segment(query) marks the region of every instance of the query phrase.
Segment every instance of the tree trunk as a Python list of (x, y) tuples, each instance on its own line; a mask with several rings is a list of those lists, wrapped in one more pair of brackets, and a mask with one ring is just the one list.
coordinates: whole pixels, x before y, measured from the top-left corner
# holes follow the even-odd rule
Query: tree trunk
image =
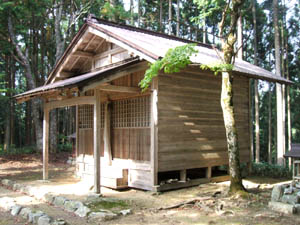
[(172, 0), (169, 0), (169, 12), (168, 27), (168, 34), (171, 35), (172, 31)]
[[(258, 80), (255, 80), (254, 87), (255, 85), (255, 160), (256, 162), (260, 162), (260, 135), (259, 116), (259, 101)], [(257, 65), (258, 65), (258, 61), (257, 59), (258, 55), (257, 50), (257, 29), (256, 10), (256, 0), (252, 0), (252, 7), (253, 25), (254, 23), (253, 32), (253, 37), (254, 43), (253, 41), (254, 53), (254, 64)]]
[(140, 2), (141, 3), (140, 1), (142, 0), (138, 0), (137, 6), (138, 8), (138, 27), (141, 27), (140, 21), (141, 17)]
[(177, 18), (176, 29), (176, 36), (180, 37), (179, 36), (180, 28), (180, 0), (177, 0), (177, 8), (176, 12), (177, 16), (176, 14)]
[(203, 36), (203, 43), (207, 43), (207, 35), (206, 22), (206, 18), (204, 18), (203, 27), (202, 26)]
[(130, 0), (130, 12), (131, 16), (130, 23), (132, 25), (134, 25), (134, 5), (133, 0)]
[[(31, 71), (31, 68), (30, 63), (28, 59), (28, 54), (27, 50), (25, 54), (24, 54), (21, 49), (21, 48), (16, 41), (16, 37), (14, 34), (12, 20), (11, 15), (9, 15), (8, 20), (8, 29), (11, 40), (13, 44), (16, 49), (20, 61), (25, 70), (25, 76), (27, 80), (29, 90), (30, 89), (34, 89), (36, 86), (34, 78), (33, 80), (33, 75)], [(40, 116), (41, 108), (41, 102), (40, 100), (36, 98), (32, 100), (32, 111), (35, 128), (37, 150), (41, 152), (42, 150), (43, 143), (42, 124)]]
[[(277, 114), (277, 162), (278, 164), (283, 166), (284, 164), (284, 160), (283, 156), (284, 150), (284, 145), (283, 138), (284, 140), (283, 125), (283, 119), (282, 106), (283, 102), (282, 95), (282, 88), (281, 84), (277, 83), (276, 84), (276, 92)], [(274, 23), (275, 43), (275, 63), (276, 75), (278, 76), (282, 76), (281, 73), (280, 52), (280, 37), (278, 21), (278, 0), (273, 0), (273, 14), (274, 18), (273, 25)]]
[(163, 21), (162, 23), (163, 17), (163, 0), (160, 0), (159, 3), (160, 3), (159, 10), (159, 24), (160, 30), (162, 33), (164, 29), (163, 28)]
[(271, 87), (271, 83), (269, 83), (269, 88), (268, 105), (268, 163), (271, 164), (272, 164), (272, 117), (271, 100), (272, 94)]
[[(230, 185), (229, 192), (234, 193), (246, 190), (243, 186), (240, 168), (239, 152), (238, 137), (235, 120), (234, 114), (233, 99), (233, 85), (232, 87), (233, 77), (230, 71), (223, 71), (222, 74), (222, 80), (221, 103), (226, 133), (227, 141), (229, 163)], [(227, 64), (233, 64), (235, 55), (234, 47), (236, 42), (237, 29), (237, 21), (240, 15), (241, 7), (243, 3), (243, 0), (233, 0), (230, 5), (228, 2), (227, 7), (231, 7), (230, 12), (230, 26), (228, 34), (226, 35), (226, 39), (222, 39), (222, 48), (224, 55), (224, 62)], [(227, 8), (223, 12), (222, 20), (219, 24), (219, 36), (224, 36), (224, 30)]]

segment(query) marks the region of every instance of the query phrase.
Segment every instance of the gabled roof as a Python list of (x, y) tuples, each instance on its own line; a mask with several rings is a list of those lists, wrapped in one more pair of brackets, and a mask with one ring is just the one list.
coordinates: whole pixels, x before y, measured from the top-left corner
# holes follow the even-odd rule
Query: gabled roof
[[(76, 49), (76, 45), (81, 41), (86, 34), (91, 33), (107, 41), (118, 45), (134, 55), (139, 56), (140, 58), (152, 63), (163, 57), (169, 49), (184, 45), (188, 43), (196, 43), (197, 45), (198, 54), (192, 57), (191, 59), (194, 64), (208, 64), (215, 63), (220, 60), (221, 53), (217, 49), (210, 45), (196, 42), (169, 35), (143, 29), (121, 24), (106, 21), (90, 16), (73, 39), (64, 53), (51, 72), (44, 86), (29, 91), (19, 95), (16, 97), (32, 96), (42, 92), (59, 88), (69, 87), (73, 85), (87, 81), (92, 77), (94, 79), (98, 76), (104, 76), (108, 71), (117, 67), (127, 65), (115, 65), (109, 66), (100, 72), (91, 72), (83, 75), (78, 74), (71, 78), (51, 83), (59, 70), (63, 67), (65, 61), (73, 54)], [(292, 84), (292, 82), (282, 77), (280, 77), (262, 68), (249, 63), (240, 59), (236, 59), (233, 70), (242, 75), (256, 79), (259, 79), (288, 84)]]

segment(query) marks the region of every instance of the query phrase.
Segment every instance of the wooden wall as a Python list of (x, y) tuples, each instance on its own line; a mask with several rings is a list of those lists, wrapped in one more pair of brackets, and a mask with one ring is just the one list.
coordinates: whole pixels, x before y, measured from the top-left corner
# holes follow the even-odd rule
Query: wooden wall
[[(228, 163), (226, 139), (222, 111), (220, 104), (221, 86), (221, 76), (216, 76), (211, 73), (197, 71), (194, 67), (175, 74), (161, 74), (158, 78), (158, 172), (207, 167), (229, 164)], [(239, 135), (240, 156), (241, 162), (248, 162), (250, 158), (248, 101), (249, 97), (248, 83), (248, 79), (244, 77), (234, 76), (234, 102), (238, 133)]]

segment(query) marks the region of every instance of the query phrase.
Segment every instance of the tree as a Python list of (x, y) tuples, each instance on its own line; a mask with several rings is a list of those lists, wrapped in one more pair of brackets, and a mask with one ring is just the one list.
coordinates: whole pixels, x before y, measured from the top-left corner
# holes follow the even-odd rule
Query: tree
[[(283, 125), (282, 121), (283, 117), (282, 107), (283, 103), (282, 96), (282, 85), (278, 83), (276, 83), (276, 91), (277, 113), (277, 162), (278, 164), (283, 166), (284, 164), (283, 154), (284, 152), (284, 144), (283, 139), (285, 135), (284, 136), (283, 129)], [(276, 75), (278, 76), (282, 76), (281, 74), (281, 70), (280, 49), (280, 35), (278, 19), (278, 0), (273, 0), (273, 11), (274, 20), (273, 18), (275, 41), (275, 63)]]
[[(255, 80), (254, 84), (255, 88), (255, 144), (256, 142), (255, 148), (256, 152), (255, 157), (255, 162), (260, 162), (260, 136), (259, 117), (259, 99), (258, 84), (259, 86), (258, 80)], [(258, 57), (257, 50), (257, 29), (256, 10), (256, 0), (252, 0), (252, 4), (253, 24), (253, 36), (254, 44), (253, 42), (254, 52), (254, 64), (258, 66), (258, 62), (257, 57)]]

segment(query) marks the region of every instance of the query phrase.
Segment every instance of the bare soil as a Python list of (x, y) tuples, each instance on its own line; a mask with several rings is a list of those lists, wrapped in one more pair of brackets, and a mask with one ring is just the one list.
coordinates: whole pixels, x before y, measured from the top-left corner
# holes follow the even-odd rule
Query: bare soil
[[(245, 199), (238, 197), (231, 197), (227, 196), (228, 182), (205, 184), (194, 187), (161, 193), (156, 193), (132, 189), (117, 191), (105, 188), (101, 190), (104, 197), (110, 197), (120, 199), (125, 201), (133, 211), (133, 214), (110, 221), (100, 223), (102, 224), (212, 224), (237, 224), (250, 225), (254, 224), (271, 225), (291, 225), (300, 224), (300, 215), (286, 215), (272, 211), (266, 206), (270, 200), (271, 192), (273, 185), (280, 182), (289, 182), (281, 179), (274, 179), (263, 177), (251, 177), (244, 180), (244, 184), (250, 193), (249, 198)], [(50, 192), (73, 199), (85, 200), (90, 192), (88, 185), (74, 177), (74, 167), (65, 164), (68, 155), (61, 155), (58, 157), (53, 157), (49, 164), (50, 178), (50, 183), (44, 183), (36, 180), (42, 179), (42, 163), (40, 155), (22, 155), (24, 156), (0, 158), (0, 178), (6, 178), (20, 182), (45, 188)], [(75, 217), (71, 214), (44, 204), (32, 200), (31, 204), (35, 204), (35, 207), (42, 208), (50, 215), (56, 215), (61, 218), (65, 218), (70, 224), (92, 224), (85, 220)], [(0, 225), (5, 224), (25, 224), (22, 218), (11, 217), (0, 209)], [(194, 199), (199, 199), (192, 204), (184, 204), (179, 208), (163, 210), (159, 209), (188, 201)], [(14, 194), (9, 192), (6, 193), (0, 189), (1, 196)], [(96, 222), (93, 224), (100, 224)]]

